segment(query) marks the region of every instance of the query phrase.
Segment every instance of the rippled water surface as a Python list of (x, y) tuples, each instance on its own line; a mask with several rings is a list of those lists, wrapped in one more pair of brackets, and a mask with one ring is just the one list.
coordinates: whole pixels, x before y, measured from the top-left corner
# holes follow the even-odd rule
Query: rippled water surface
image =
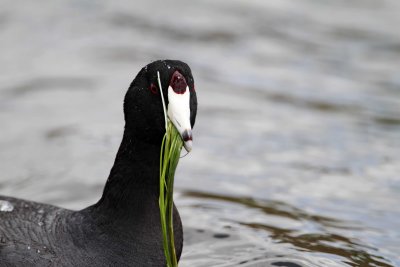
[(181, 266), (400, 266), (400, 30), (400, 2), (395, 0), (316, 1), (312, 0), (282, 1), (159, 1), (46, 1), (42, 2), (2, 0), (0, 6), (0, 193), (78, 209), (98, 200), (120, 142), (123, 128), (122, 100), (128, 85), (142, 66), (155, 59), (172, 58), (184, 60), (193, 68), (199, 100), (198, 120), (195, 127), (193, 152), (181, 160), (176, 180), (176, 200), (185, 228), (185, 243)]

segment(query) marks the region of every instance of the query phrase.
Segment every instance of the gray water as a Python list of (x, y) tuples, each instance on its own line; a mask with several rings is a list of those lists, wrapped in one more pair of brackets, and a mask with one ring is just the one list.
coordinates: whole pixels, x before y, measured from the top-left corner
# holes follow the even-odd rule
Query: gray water
[(98, 200), (120, 142), (123, 129), (122, 101), (125, 91), (140, 68), (151, 61), (162, 58), (182, 59), (190, 65), (194, 74), (199, 102), (198, 120), (194, 128), (194, 151), (181, 160), (176, 179), (176, 200), (185, 228), (185, 244), (180, 266), (400, 266), (400, 2), (396, 0), (317, 1), (313, 0), (247, 1), (104, 1), (10, 1), (0, 0), (0, 194), (35, 200), (74, 209), (80, 209)]

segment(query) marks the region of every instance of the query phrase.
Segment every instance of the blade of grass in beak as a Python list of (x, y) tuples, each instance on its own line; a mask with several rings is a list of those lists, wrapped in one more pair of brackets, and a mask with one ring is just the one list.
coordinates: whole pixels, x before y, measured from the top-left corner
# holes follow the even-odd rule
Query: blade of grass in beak
[(162, 232), (163, 236), (163, 244), (167, 265), (169, 267), (176, 267), (177, 263), (174, 239), (173, 224), (173, 199), (174, 177), (177, 165), (179, 161), (181, 150), (183, 146), (183, 142), (175, 126), (169, 121), (162, 143), (160, 153), (160, 191), (159, 202)]

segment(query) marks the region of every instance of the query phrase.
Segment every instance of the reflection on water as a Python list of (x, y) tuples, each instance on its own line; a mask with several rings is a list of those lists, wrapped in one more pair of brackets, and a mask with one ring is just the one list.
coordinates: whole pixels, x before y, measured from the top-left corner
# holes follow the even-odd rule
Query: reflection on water
[[(284, 203), (275, 201), (259, 200), (251, 198), (244, 198), (206, 193), (193, 191), (186, 191), (183, 196), (188, 197), (210, 200), (215, 200), (227, 203), (232, 203), (240, 205), (247, 209), (254, 209), (258, 212), (262, 212), (269, 216), (276, 216), (284, 218), (288, 218), (298, 221), (304, 225), (313, 224), (315, 228), (323, 228), (325, 232), (308, 232), (306, 227), (297, 227), (297, 229), (286, 228), (271, 224), (267, 220), (263, 223), (237, 221), (221, 216), (220, 220), (227, 220), (239, 227), (244, 226), (259, 231), (265, 231), (275, 244), (290, 244), (294, 249), (303, 253), (301, 257), (308, 258), (312, 262), (312, 254), (328, 254), (341, 257), (341, 261), (351, 266), (383, 266), (388, 267), (393, 266), (384, 257), (375, 254), (378, 249), (364, 245), (358, 240), (331, 232), (330, 229), (345, 229), (355, 231), (367, 231), (370, 229), (363, 229), (362, 225), (355, 226), (354, 222), (350, 222), (340, 221), (336, 219), (310, 214), (300, 209)], [(271, 262), (271, 255), (267, 254), (265, 258), (265, 263), (278, 266), (294, 266), (295, 262), (287, 261), (287, 265)], [(260, 257), (251, 260), (245, 262), (259, 261)], [(227, 240), (227, 246), (232, 241)], [(305, 254), (311, 254), (310, 258)], [(223, 236), (227, 237), (230, 235), (226, 234)], [(251, 221), (251, 217), (246, 219)], [(225, 241), (217, 241), (222, 243)]]
[(243, 205), (247, 207), (259, 210), (267, 214), (272, 215), (279, 216), (296, 220), (310, 220), (316, 222), (325, 226), (338, 227), (347, 227), (345, 226), (341, 226), (339, 221), (332, 218), (324, 217), (315, 215), (311, 215), (297, 208), (284, 203), (278, 201), (274, 201), (256, 200), (252, 198), (243, 198), (215, 195), (205, 193), (195, 192), (185, 192), (185, 196), (200, 198), (216, 199), (217, 200), (235, 203)]
[(119, 144), (123, 128), (122, 101), (127, 88), (139, 69), (148, 62), (161, 58), (175, 58), (188, 62), (194, 74), (199, 101), (199, 110), (194, 132), (194, 149), (179, 165), (176, 180), (176, 200), (185, 228), (185, 245), (180, 266), (400, 266), (400, 78), (400, 37), (396, 25), (400, 25), (400, 2), (396, 0), (318, 1), (311, 0), (283, 1), (234, 0), (230, 1), (210, 0), (186, 2), (181, 0), (159, 1), (46, 1), (40, 5), (30, 1), (0, 3), (0, 156), (0, 193), (79, 209), (98, 200)]

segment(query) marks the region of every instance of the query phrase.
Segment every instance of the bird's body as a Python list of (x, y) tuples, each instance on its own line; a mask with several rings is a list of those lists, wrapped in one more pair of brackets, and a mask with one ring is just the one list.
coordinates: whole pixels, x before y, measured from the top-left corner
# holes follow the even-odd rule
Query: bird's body
[[(165, 130), (160, 94), (154, 94), (153, 90), (147, 90), (155, 81), (157, 70), (163, 76), (163, 86), (167, 85), (173, 72), (177, 70), (188, 80), (188, 88), (194, 84), (189, 67), (180, 61), (156, 61), (143, 68), (132, 83), (125, 97), (124, 111), (126, 124), (123, 138), (101, 198), (96, 204), (79, 211), (73, 211), (49, 205), (8, 197), (0, 196), (0, 200), (7, 201), (14, 207), (10, 211), (0, 211), (0, 266), (14, 266), (18, 267), (37, 266), (165, 266), (166, 262), (163, 250), (159, 208), (159, 162), (162, 137)], [(176, 254), (179, 260), (182, 251), (183, 237), (181, 221), (176, 207), (174, 207), (174, 225)], [(190, 123), (193, 127), (198, 103), (194, 92), (190, 99)], [(165, 91), (163, 96), (167, 98)]]
[[(49, 205), (28, 201), (7, 197), (0, 197), (0, 199), (5, 200), (13, 204), (14, 208), (12, 212), (2, 212), (0, 224), (1, 233), (0, 244), (0, 253), (1, 257), (0, 266), (81, 266), (163, 266), (164, 257), (161, 240), (161, 230), (158, 217), (148, 218), (144, 216), (133, 218), (132, 223), (115, 221), (98, 221), (92, 217), (90, 209), (86, 209), (82, 211), (72, 211)], [(182, 250), (182, 229), (179, 214), (175, 208), (175, 231), (177, 252), (179, 257)], [(158, 207), (146, 207), (150, 217), (157, 212)]]

